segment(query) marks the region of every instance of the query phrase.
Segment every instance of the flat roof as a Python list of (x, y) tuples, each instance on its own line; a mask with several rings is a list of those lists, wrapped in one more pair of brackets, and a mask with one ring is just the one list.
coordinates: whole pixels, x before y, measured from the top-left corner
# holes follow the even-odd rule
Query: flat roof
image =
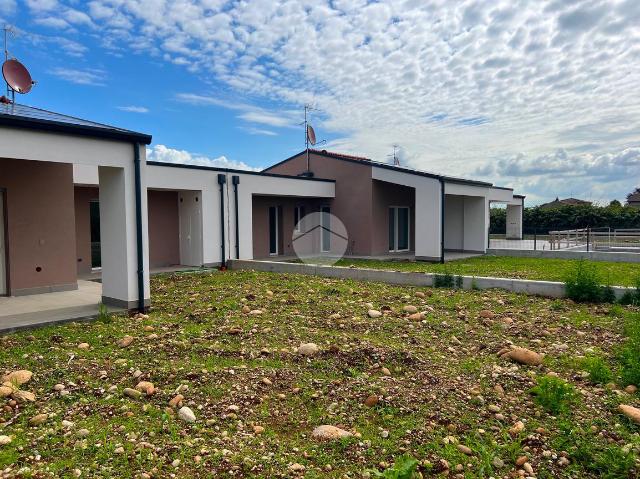
[[(465, 184), (484, 187), (490, 187), (514, 191), (512, 188), (500, 187), (495, 186), (491, 183), (487, 182), (437, 174), (410, 168), (393, 165), (372, 160), (366, 157), (344, 154), (325, 150), (309, 149), (310, 153), (318, 155), (350, 162), (382, 168), (415, 175), (438, 179), (447, 182)], [(263, 170), (265, 172), (294, 158), (306, 153), (306, 149)]]
[(185, 164), (153, 161), (147, 161), (146, 164), (152, 166), (168, 167), (177, 168), (214, 171), (261, 176), (301, 180), (335, 183), (335, 180), (319, 178), (295, 176), (281, 174), (269, 173), (262, 171), (258, 171), (235, 169), (210, 166)]
[(81, 136), (109, 139), (146, 144), (150, 144), (153, 136), (145, 134), (58, 113), (25, 105), (15, 103), (5, 104), (0, 102), (0, 125), (17, 128), (64, 133)]

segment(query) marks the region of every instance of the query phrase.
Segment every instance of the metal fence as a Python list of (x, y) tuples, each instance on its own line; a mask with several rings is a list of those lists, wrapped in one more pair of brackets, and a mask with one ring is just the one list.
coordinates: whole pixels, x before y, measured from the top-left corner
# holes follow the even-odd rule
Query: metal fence
[(526, 235), (521, 239), (509, 239), (502, 235), (491, 234), (489, 238), (489, 249), (509, 249), (551, 251), (565, 250), (582, 251), (595, 251), (628, 252), (640, 253), (640, 229), (584, 228), (571, 230), (551, 231), (547, 234), (532, 234)]

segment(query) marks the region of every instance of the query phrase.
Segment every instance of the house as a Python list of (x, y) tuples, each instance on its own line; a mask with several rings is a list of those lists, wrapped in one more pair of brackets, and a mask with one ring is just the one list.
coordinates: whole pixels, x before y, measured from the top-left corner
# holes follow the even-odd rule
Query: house
[[(381, 256), (409, 254), (420, 260), (443, 261), (445, 251), (457, 252), (484, 253), (488, 246), (489, 208), (492, 203), (503, 203), (507, 205), (507, 237), (522, 238), (523, 196), (513, 195), (513, 189), (498, 187), (486, 182), (452, 177), (376, 162), (364, 157), (335, 153), (324, 150), (310, 150), (308, 155), (303, 151), (268, 168), (264, 172), (335, 180), (335, 197), (326, 201), (323, 206), (324, 210), (336, 216), (345, 224), (349, 237), (348, 254), (356, 256)], [(283, 204), (284, 217), (294, 217), (293, 204)], [(281, 254), (286, 255), (294, 254), (291, 248), (285, 248)]]
[[(304, 151), (260, 172), (146, 161), (146, 146), (152, 141), (149, 135), (17, 104), (2, 104), (0, 112), (0, 297), (0, 327), (22, 321), (23, 313), (48, 305), (37, 322), (94, 315), (100, 303), (122, 310), (144, 311), (151, 303), (149, 277), (152, 271), (188, 267), (221, 266), (231, 259), (275, 258), (295, 255), (294, 243), (303, 237), (310, 240), (312, 254), (367, 256), (411, 255), (420, 260), (443, 261), (446, 251), (484, 253), (488, 245), (489, 208), (492, 203), (507, 204), (507, 235), (513, 238), (522, 238), (523, 196), (513, 195), (513, 190), (474, 180), (451, 177), (376, 162), (366, 158), (317, 150)], [(300, 230), (312, 213), (320, 213), (320, 224), (308, 231)], [(329, 224), (330, 213), (342, 221), (347, 231), (341, 236)], [(347, 242), (345, 250), (338, 252), (330, 235), (339, 236)], [(19, 297), (42, 296), (31, 302), (21, 302)]]
[(559, 208), (565, 206), (588, 206), (592, 204), (592, 202), (584, 200), (573, 198), (560, 199), (557, 197), (554, 201), (539, 205), (539, 208), (544, 209), (550, 209)]
[(635, 190), (628, 195), (627, 196), (626, 201), (627, 199), (626, 204), (631, 207), (640, 208), (640, 188), (636, 188)]
[(253, 258), (254, 246), (253, 206), (272, 201), (326, 201), (334, 196), (334, 182), (330, 180), (289, 177), (282, 175), (183, 165), (146, 163), (146, 146), (153, 140), (149, 135), (26, 106), (6, 103), (0, 106), (0, 297), (0, 329), (24, 325), (25, 315), (33, 323), (85, 317), (96, 313), (100, 303), (119, 310), (143, 311), (151, 304), (149, 277), (152, 268), (180, 265), (195, 266), (220, 265), (230, 258)]

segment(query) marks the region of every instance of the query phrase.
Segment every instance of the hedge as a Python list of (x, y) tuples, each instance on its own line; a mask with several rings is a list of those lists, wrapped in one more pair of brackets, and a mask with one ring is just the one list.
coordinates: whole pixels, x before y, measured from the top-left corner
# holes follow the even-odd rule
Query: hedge
[[(543, 235), (550, 231), (557, 230), (577, 229), (586, 227), (597, 228), (625, 229), (632, 228), (640, 229), (640, 208), (635, 208), (628, 206), (597, 206), (593, 205), (577, 206), (566, 206), (550, 209), (542, 209), (538, 207), (525, 207), (523, 229), (525, 234), (532, 234), (536, 232)], [(490, 233), (495, 234), (504, 234), (506, 230), (506, 210), (502, 208), (491, 208)]]

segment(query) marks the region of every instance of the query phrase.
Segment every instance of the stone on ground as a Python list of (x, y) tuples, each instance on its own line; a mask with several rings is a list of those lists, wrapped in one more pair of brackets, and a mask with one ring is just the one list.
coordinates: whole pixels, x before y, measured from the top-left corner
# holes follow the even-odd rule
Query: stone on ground
[(129, 335), (125, 335), (124, 337), (120, 339), (117, 343), (119, 347), (124, 348), (128, 347), (132, 343), (134, 339), (133, 337)]
[(317, 355), (319, 352), (319, 347), (314, 343), (307, 343), (300, 345), (297, 349), (297, 353), (300, 355), (307, 356), (309, 357)]
[(30, 381), (32, 377), (33, 373), (28, 370), (19, 370), (8, 373), (2, 379), (2, 383), (8, 382), (9, 383), (18, 385), (22, 385)]
[(344, 437), (349, 437), (353, 435), (352, 433), (343, 429), (330, 425), (322, 425), (315, 428), (312, 433), (312, 436), (317, 439), (329, 440), (333, 440), (338, 439)]
[(629, 405), (621, 404), (618, 409), (626, 416), (630, 419), (637, 424), (640, 424), (640, 409)]
[(135, 387), (136, 390), (144, 393), (148, 396), (152, 395), (155, 391), (155, 387), (154, 387), (153, 383), (146, 381), (140, 381)]
[(382, 316), (382, 312), (378, 311), (379, 310), (370, 309), (367, 314), (371, 318), (378, 318)]
[(517, 347), (505, 353), (503, 356), (508, 358), (516, 362), (527, 365), (536, 366), (542, 364), (543, 359), (542, 355), (534, 351), (525, 348)]
[(192, 423), (190, 422), (195, 422), (196, 418), (194, 413), (193, 412), (189, 407), (183, 406), (178, 412), (178, 417), (184, 421), (187, 422)]

